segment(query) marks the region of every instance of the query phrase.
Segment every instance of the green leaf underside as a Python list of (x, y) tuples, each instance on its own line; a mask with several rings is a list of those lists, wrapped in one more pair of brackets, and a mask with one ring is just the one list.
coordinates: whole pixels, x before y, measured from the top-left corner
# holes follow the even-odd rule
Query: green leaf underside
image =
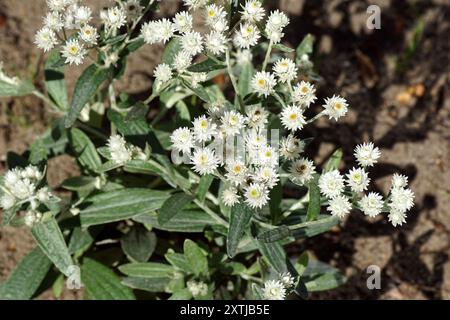
[(254, 211), (244, 204), (239, 203), (232, 207), (231, 211), (231, 215), (230, 224), (227, 237), (227, 252), (229, 257), (232, 257), (236, 254), (239, 243), (243, 236), (249, 224)]
[(128, 276), (134, 277), (145, 278), (156, 278), (173, 277), (174, 272), (174, 268), (172, 266), (165, 264), (153, 262), (148, 262), (146, 263), (131, 263), (120, 266), (119, 269), (121, 272)]
[(147, 278), (131, 277), (127, 277), (122, 280), (122, 283), (126, 286), (135, 289), (151, 292), (163, 292), (167, 291), (167, 287), (172, 279), (168, 277), (160, 278)]

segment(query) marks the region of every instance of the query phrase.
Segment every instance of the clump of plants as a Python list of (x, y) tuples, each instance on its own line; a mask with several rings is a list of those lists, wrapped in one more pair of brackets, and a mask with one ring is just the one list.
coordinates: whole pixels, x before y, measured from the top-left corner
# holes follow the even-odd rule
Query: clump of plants
[[(352, 212), (373, 217), (385, 214), (394, 227), (404, 224), (415, 195), (407, 186), (407, 177), (395, 173), (388, 196), (369, 191), (369, 172), (381, 156), (379, 149), (368, 141), (355, 147), (355, 167), (345, 173), (338, 171), (342, 153), (339, 148), (321, 168), (304, 154), (313, 138), (303, 135), (303, 129), (323, 116), (333, 123), (346, 115), (350, 104), (343, 96), (317, 97), (315, 83), (318, 78), (311, 62), (313, 38), (308, 34), (295, 50), (281, 43), (290, 18), (281, 11), (267, 11), (259, 0), (225, 1), (184, 0), (185, 9), (174, 16), (156, 20), (151, 18), (160, 3), (149, 0), (118, 0), (96, 13), (79, 0), (47, 0), (49, 11), (34, 43), (46, 53), (43, 91), (29, 81), (8, 76), (2, 67), (0, 71), (0, 97), (34, 95), (42, 99), (54, 115), (53, 123), (46, 133), (35, 140), (24, 154), (9, 153), (7, 159), (9, 169), (0, 180), (0, 201), (4, 225), (29, 227), (37, 245), (19, 264), (8, 280), (0, 284), (0, 297), (6, 299), (29, 299), (50, 286), (59, 297), (65, 285), (71, 289), (83, 289), (87, 297), (93, 299), (266, 299), (307, 298), (309, 292), (333, 288), (345, 281), (336, 269), (308, 258), (306, 252), (287, 254), (286, 247), (305, 249), (301, 240), (327, 231)], [(117, 92), (115, 83), (123, 76), (130, 55), (158, 44), (165, 46), (162, 61), (153, 69), (154, 82), (146, 98), (139, 100), (125, 92)], [(47, 161), (64, 153), (75, 157), (80, 173), (65, 180), (54, 191), (46, 185)], [(69, 98), (64, 78), (73, 65), (86, 65)], [(202, 16), (203, 26), (198, 30), (193, 27), (194, 16)]]

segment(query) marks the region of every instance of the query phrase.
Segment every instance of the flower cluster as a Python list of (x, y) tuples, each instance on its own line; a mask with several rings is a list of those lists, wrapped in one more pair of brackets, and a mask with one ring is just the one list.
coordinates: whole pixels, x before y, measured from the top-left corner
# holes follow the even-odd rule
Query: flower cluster
[(400, 225), (405, 222), (406, 212), (411, 209), (413, 205), (414, 195), (410, 189), (407, 189), (407, 177), (395, 173), (392, 178), (392, 185), (389, 197), (385, 203), (381, 195), (375, 192), (364, 193), (368, 188), (370, 181), (367, 170), (377, 162), (380, 156), (380, 150), (371, 143), (365, 143), (355, 147), (355, 156), (358, 163), (361, 167), (353, 168), (349, 170), (345, 177), (336, 169), (322, 174), (319, 179), (319, 186), (321, 194), (328, 199), (328, 210), (331, 214), (340, 218), (344, 217), (350, 212), (353, 207), (362, 210), (364, 214), (370, 217), (374, 217), (385, 211), (389, 211), (388, 220), (395, 226)]
[(280, 275), (278, 280), (269, 280), (264, 283), (263, 292), (263, 298), (267, 300), (285, 300), (288, 291), (292, 289), (295, 283), (295, 278), (289, 273), (287, 272)]
[(39, 221), (43, 214), (37, 211), (41, 203), (45, 204), (52, 200), (57, 200), (57, 198), (51, 193), (47, 187), (39, 187), (41, 181), (43, 177), (43, 173), (33, 166), (27, 166), (26, 168), (20, 169), (14, 169), (10, 170), (5, 174), (2, 185), (0, 185), (1, 190), (0, 205), (4, 210), (13, 210), (18, 211), (22, 206), (26, 206), (28, 212), (25, 217), (25, 223), (30, 226)]
[(139, 147), (132, 145), (128, 144), (122, 136), (116, 134), (111, 136), (108, 140), (107, 146), (109, 153), (109, 157), (112, 162), (117, 165), (123, 165), (127, 162), (134, 159), (146, 160), (147, 156)]
[(192, 295), (193, 297), (206, 296), (208, 292), (208, 288), (207, 284), (201, 281), (198, 282), (194, 280), (189, 280), (186, 285), (189, 291)]

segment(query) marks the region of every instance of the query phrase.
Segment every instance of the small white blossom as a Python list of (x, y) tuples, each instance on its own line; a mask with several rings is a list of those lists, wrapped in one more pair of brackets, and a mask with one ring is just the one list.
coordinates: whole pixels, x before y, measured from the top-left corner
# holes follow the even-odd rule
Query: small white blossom
[(293, 182), (298, 184), (300, 185), (304, 185), (308, 183), (312, 179), (314, 174), (315, 174), (315, 168), (314, 163), (310, 160), (304, 158), (300, 158), (302, 159), (297, 160), (292, 163), (290, 168), (289, 171), (291, 175), (290, 178)]
[(234, 160), (227, 163), (226, 168), (227, 173), (225, 175), (226, 179), (230, 181), (230, 183), (236, 186), (237, 186), (245, 182), (246, 179), (247, 169), (244, 162), (239, 160)]
[(279, 276), (280, 280), (284, 286), (284, 287), (288, 289), (293, 287), (295, 283), (295, 277), (294, 277), (288, 272), (284, 272), (286, 273), (283, 273)]
[(257, 183), (251, 183), (245, 190), (245, 202), (252, 208), (261, 208), (268, 203), (269, 198), (268, 193), (268, 191), (265, 186)]
[(244, 116), (239, 113), (235, 111), (225, 111), (223, 116), (221, 118), (221, 129), (229, 136), (233, 136), (239, 133), (242, 128), (244, 127), (245, 123), (246, 120)]
[(350, 172), (346, 175), (347, 177), (347, 183), (351, 190), (358, 193), (367, 190), (370, 180), (367, 173), (364, 169), (360, 168), (354, 168), (349, 171)]
[(286, 297), (286, 291), (285, 287), (281, 281), (271, 280), (264, 282), (263, 295), (264, 299), (267, 300), (284, 300)]
[(267, 188), (271, 189), (275, 186), (276, 186), (279, 180), (279, 177), (277, 173), (273, 167), (269, 166), (263, 166), (258, 169), (256, 173), (256, 179), (254, 179), (258, 182), (268, 187)]
[(98, 37), (97, 29), (94, 27), (90, 25), (85, 25), (80, 29), (79, 33), (82, 40), (89, 44), (95, 45), (99, 36)]
[(174, 131), (171, 136), (171, 140), (173, 147), (177, 150), (182, 151), (186, 153), (190, 153), (191, 149), (194, 147), (193, 136), (191, 132), (188, 128), (184, 127), (183, 128), (179, 128)]
[(262, 107), (258, 105), (254, 106), (251, 106), (247, 107), (247, 112), (246, 110), (248, 125), (251, 128), (261, 128), (265, 126), (268, 122), (268, 118), (269, 114), (267, 110)]
[(276, 75), (281, 83), (283, 83), (290, 82), (296, 78), (298, 69), (295, 64), (292, 60), (287, 58), (285, 58), (278, 60), (275, 64), (273, 70)]
[(205, 6), (205, 5), (207, 1), (205, 0), (183, 0), (185, 6), (189, 7), (190, 10), (194, 10), (202, 7)]
[(180, 73), (184, 72), (192, 63), (192, 55), (191, 55), (183, 50), (176, 54), (176, 55), (174, 59), (173, 66), (176, 70)]
[(308, 107), (317, 99), (315, 94), (316, 90), (313, 85), (308, 82), (302, 81), (296, 85), (293, 89), (293, 97), (292, 97), (294, 102), (302, 105), (303, 106)]
[(0, 207), (4, 208), (3, 209), (3, 210), (7, 210), (13, 207), (16, 203), (16, 198), (8, 193), (4, 193), (0, 198)]
[(80, 26), (88, 23), (91, 19), (92, 12), (90, 8), (86, 6), (81, 6), (76, 8), (74, 15), (75, 21), (76, 24)]
[(373, 143), (371, 142), (369, 143), (365, 143), (358, 145), (355, 149), (355, 150), (354, 154), (358, 163), (363, 167), (369, 167), (374, 165), (378, 160), (381, 154), (378, 147), (375, 147)]
[(59, 12), (63, 10), (67, 5), (68, 0), (47, 0), (47, 4), (51, 11)]
[(299, 157), (299, 156), (304, 150), (305, 144), (299, 139), (295, 137), (291, 134), (287, 136), (282, 138), (280, 142), (280, 152), (281, 156), (285, 158), (287, 160), (294, 160)]
[(106, 29), (118, 29), (125, 25), (127, 21), (125, 11), (120, 7), (113, 7), (106, 10), (102, 11), (101, 10), (100, 17), (101, 19), (104, 24)]
[(154, 72), (154, 76), (156, 79), (156, 81), (158, 81), (162, 83), (166, 83), (168, 81), (172, 79), (172, 70), (170, 66), (164, 63), (160, 63), (155, 69)]
[(52, 30), (59, 31), (63, 28), (64, 25), (61, 14), (57, 12), (49, 12), (44, 19), (44, 26)]
[(352, 207), (351, 203), (347, 197), (342, 195), (338, 195), (328, 201), (329, 207), (328, 205), (327, 210), (331, 212), (332, 215), (337, 217), (341, 219), (345, 217), (350, 211)]
[(347, 101), (343, 98), (342, 97), (333, 95), (333, 97), (325, 99), (325, 104), (322, 106), (325, 108), (324, 112), (327, 116), (328, 114), (329, 119), (334, 119), (337, 121), (340, 117), (345, 116), (348, 110), (348, 105)]
[(133, 21), (140, 17), (140, 16), (142, 13), (144, 8), (140, 5), (140, 1), (138, 0), (128, 0), (125, 4), (126, 15), (128, 20), (129, 21)]
[(396, 189), (392, 189), (391, 192), (389, 204), (388, 204), (391, 209), (392, 210), (401, 212), (405, 212), (411, 209), (414, 205), (414, 199), (415, 195), (414, 194), (410, 189), (398, 188)]
[(66, 58), (66, 63), (78, 65), (82, 64), (84, 59), (87, 54), (87, 51), (82, 44), (81, 45), (77, 39), (70, 39), (72, 40), (68, 40), (62, 48), (61, 52), (63, 57)]
[(329, 198), (333, 198), (339, 195), (343, 192), (344, 188), (344, 180), (338, 170), (332, 170), (321, 175), (319, 179), (319, 184), (320, 192), (325, 196)]
[(283, 126), (287, 129), (294, 132), (298, 130), (301, 130), (306, 123), (306, 121), (303, 115), (302, 109), (299, 106), (295, 105), (291, 105), (284, 108), (283, 109), (281, 113), (281, 121)]
[(391, 222), (394, 227), (398, 226), (399, 224), (400, 226), (404, 223), (406, 223), (406, 214), (403, 212), (395, 210), (391, 210), (389, 214), (388, 213), (388, 218), (389, 222)]
[(398, 189), (407, 187), (408, 183), (408, 177), (403, 175), (397, 174), (399, 173), (394, 173), (391, 179), (391, 188), (394, 189)]
[(35, 37), (35, 43), (37, 47), (44, 50), (44, 52), (47, 52), (54, 48), (58, 43), (57, 37), (54, 31), (47, 27), (45, 27), (40, 30), (37, 33)]
[(122, 165), (128, 161), (132, 159), (132, 155), (130, 150), (131, 149), (127, 148), (125, 139), (122, 136), (118, 135), (113, 135), (108, 139), (108, 143), (107, 145), (109, 149), (110, 155), (113, 162), (119, 165)]
[(212, 174), (217, 169), (219, 162), (215, 154), (214, 150), (207, 148), (203, 148), (201, 149), (197, 149), (193, 154), (191, 158), (191, 164), (193, 164), (194, 170), (201, 175)]
[(266, 24), (265, 31), (268, 38), (274, 43), (279, 43), (284, 35), (283, 30), (289, 23), (289, 19), (288, 18), (284, 13), (279, 11), (280, 10), (276, 10), (272, 12), (271, 13)]
[(264, 166), (268, 166), (273, 167), (277, 165), (279, 160), (279, 157), (277, 152), (274, 148), (269, 146), (266, 146), (260, 149), (259, 154), (258, 161), (257, 163)]
[(262, 20), (264, 18), (265, 14), (265, 10), (262, 6), (261, 2), (258, 0), (248, 0), (243, 7), (243, 11), (241, 12), (242, 16), (243, 19), (250, 22), (258, 22)]
[(274, 75), (268, 72), (257, 72), (255, 76), (253, 78), (251, 83), (252, 87), (256, 93), (257, 92), (259, 95), (263, 95), (266, 97), (272, 94), (277, 83)]
[(205, 7), (205, 22), (207, 26), (213, 27), (216, 23), (218, 21), (226, 18), (227, 14), (223, 7), (215, 4), (210, 4)]
[(181, 46), (183, 50), (192, 56), (194, 56), (197, 54), (201, 53), (203, 49), (203, 40), (201, 34), (197, 32), (193, 31), (192, 31), (183, 35), (181, 39)]
[(222, 200), (225, 205), (231, 207), (238, 203), (239, 201), (239, 196), (236, 188), (231, 187), (226, 189), (222, 192)]
[(206, 49), (210, 52), (215, 55), (219, 55), (225, 52), (227, 48), (227, 44), (226, 46), (227, 41), (226, 37), (223, 33), (214, 31), (213, 31), (206, 35), (205, 44)]
[(207, 81), (207, 73), (203, 72), (196, 72), (191, 74), (191, 84), (194, 89), (198, 87), (200, 83)]
[(218, 126), (205, 116), (204, 115), (197, 118), (193, 120), (194, 129), (193, 127), (194, 135), (195, 139), (199, 142), (206, 142), (212, 139), (213, 135), (217, 134), (216, 127)]
[(183, 34), (191, 31), (193, 26), (193, 19), (191, 15), (186, 11), (182, 11), (182, 12), (177, 13), (173, 19), (173, 26), (174, 30), (179, 32)]
[(364, 214), (370, 217), (374, 217), (381, 213), (384, 205), (384, 202), (382, 196), (375, 192), (370, 192), (370, 193), (364, 196), (363, 197), (358, 203), (360, 207)]
[(233, 39), (234, 42), (237, 47), (243, 49), (248, 49), (251, 47), (255, 46), (257, 44), (260, 37), (260, 33), (257, 27), (251, 24), (247, 23), (243, 24), (241, 24), (239, 29), (236, 32)]
[(237, 64), (240, 65), (251, 63), (253, 59), (253, 54), (252, 56), (251, 50), (247, 49), (243, 49), (245, 50), (237, 50), (236, 55)]

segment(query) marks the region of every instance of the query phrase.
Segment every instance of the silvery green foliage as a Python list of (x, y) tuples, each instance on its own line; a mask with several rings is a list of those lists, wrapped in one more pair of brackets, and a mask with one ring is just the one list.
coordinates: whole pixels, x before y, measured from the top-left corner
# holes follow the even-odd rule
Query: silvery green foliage
[[(351, 104), (337, 93), (331, 97), (317, 97), (315, 80), (321, 79), (312, 71), (313, 37), (308, 34), (295, 50), (281, 43), (290, 18), (280, 11), (268, 12), (259, 1), (184, 1), (185, 9), (172, 17), (152, 21), (152, 13), (158, 10), (158, 1), (118, 0), (100, 12), (94, 12), (78, 0), (48, 0), (49, 12), (36, 36), (36, 45), (47, 53), (45, 67), (45, 95), (27, 81), (7, 75), (2, 65), (0, 69), (0, 96), (18, 96), (32, 94), (42, 99), (58, 116), (45, 134), (34, 141), (27, 152), (21, 155), (10, 153), (8, 157), (9, 170), (0, 181), (3, 223), (18, 226), (27, 224), (39, 246), (23, 260), (9, 279), (0, 285), (0, 297), (7, 299), (28, 299), (33, 297), (52, 263), (61, 274), (52, 286), (56, 295), (61, 294), (64, 277), (70, 289), (84, 288), (87, 297), (93, 299), (135, 299), (137, 290), (151, 292), (147, 297), (178, 299), (284, 299), (289, 296), (307, 297), (309, 291), (326, 290), (340, 285), (345, 279), (333, 268), (317, 261), (309, 261), (307, 253), (288, 257), (284, 248), (291, 243), (328, 231), (354, 210), (373, 217), (385, 214), (393, 226), (402, 225), (413, 204), (414, 194), (407, 187), (407, 177), (396, 174), (392, 177), (392, 187), (387, 197), (369, 191), (369, 172), (381, 156), (379, 149), (370, 142), (355, 147), (355, 167), (345, 174), (339, 171), (342, 153), (339, 148), (322, 168), (304, 155), (311, 138), (305, 136), (302, 129), (321, 117), (333, 122), (346, 115)], [(164, 45), (162, 60), (153, 71), (155, 80), (147, 98), (141, 101), (124, 92), (116, 92), (114, 82), (123, 76), (128, 58), (134, 51), (156, 44)], [(68, 178), (55, 190), (48, 188), (46, 181), (46, 162), (60, 154), (69, 154), (77, 160), (81, 175)], [(86, 65), (69, 100), (63, 76), (71, 65)], [(202, 15), (206, 31), (200, 32), (193, 27), (193, 15)]]

